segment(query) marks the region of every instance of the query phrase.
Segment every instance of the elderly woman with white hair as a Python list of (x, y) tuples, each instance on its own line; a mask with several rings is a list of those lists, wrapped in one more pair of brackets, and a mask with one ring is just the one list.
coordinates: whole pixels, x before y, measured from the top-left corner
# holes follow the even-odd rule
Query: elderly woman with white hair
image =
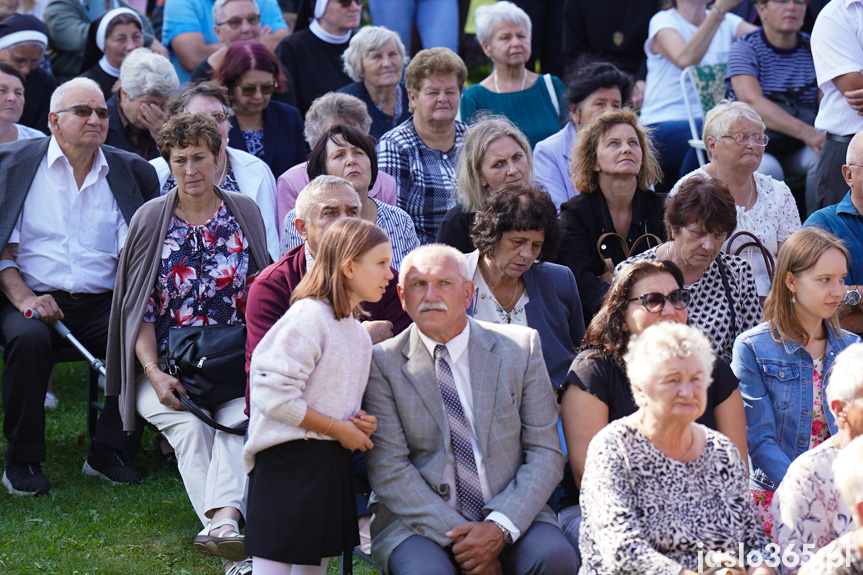
[(850, 509), (858, 528), (837, 539), (819, 551), (800, 571), (800, 575), (858, 575), (863, 569), (863, 439), (859, 438), (854, 440), (838, 454), (832, 466), (835, 484), (847, 507)]
[(338, 91), (355, 96), (364, 102), (372, 119), (372, 124), (369, 134), (377, 139), (409, 118), (411, 114), (407, 91), (402, 80), (402, 74), (406, 59), (405, 47), (397, 33), (381, 26), (366, 26), (351, 38), (349, 47), (342, 56), (345, 72), (355, 81)]
[[(860, 368), (863, 363), (863, 344), (855, 342), (838, 355), (831, 371), (830, 385), (825, 389), (826, 403), (833, 414), (838, 432), (828, 440), (801, 455), (791, 463), (785, 476), (775, 493), (771, 510), (774, 520), (774, 541), (784, 550), (800, 554), (804, 564), (811, 554), (838, 538), (854, 530), (853, 514), (839, 493), (832, 469), (839, 453), (863, 432), (863, 373)], [(798, 566), (786, 566), (783, 573), (790, 574), (797, 573)]]
[[(309, 149), (313, 149), (321, 136), (333, 126), (339, 124), (351, 127), (368, 135), (373, 122), (366, 104), (356, 97), (345, 93), (331, 92), (315, 99), (305, 116), (304, 136)], [(277, 217), (281, 228), (286, 216), (295, 206), (298, 195), (309, 184), (308, 165), (307, 161), (291, 168), (279, 176), (277, 182)], [(381, 170), (368, 192), (368, 196), (389, 205), (395, 205), (397, 200), (397, 188), (395, 179)]]
[(516, 124), (528, 138), (532, 148), (539, 142), (559, 131), (569, 118), (567, 107), (564, 101), (564, 85), (557, 77), (547, 74), (541, 77), (525, 67), (531, 55), (531, 20), (525, 12), (514, 4), (505, 0), (477, 8), (476, 13), (477, 38), (483, 50), (493, 63), (493, 73), (479, 83), (465, 90), (461, 100), (460, 118), (469, 123), (475, 121), (476, 112), (485, 111), (506, 116)]
[[(670, 322), (653, 324), (631, 341), (624, 359), (638, 412), (610, 423), (594, 437), (589, 446), (581, 488), (583, 521), (580, 533), (581, 575), (634, 573), (691, 574), (702, 567), (702, 557), (710, 551), (734, 551), (742, 546), (744, 556), (757, 553), (767, 560), (773, 558), (750, 498), (745, 463), (731, 441), (721, 434), (695, 422), (705, 410), (714, 357), (709, 340), (697, 328)], [(776, 574), (773, 569), (764, 565), (747, 569), (736, 567), (734, 573), (754, 575)]]
[(120, 70), (120, 87), (117, 93), (109, 99), (106, 104), (109, 110), (109, 128), (106, 144), (137, 154), (148, 161), (159, 157), (157, 145), (157, 135), (166, 118), (166, 104), (179, 88), (179, 81), (173, 66), (166, 58), (145, 48), (139, 48), (126, 57)]
[(98, 83), (106, 100), (111, 97), (119, 80), (122, 64), (126, 56), (134, 50), (144, 46), (144, 36), (141, 18), (134, 10), (121, 7), (109, 11), (91, 22), (84, 50), (80, 76), (92, 79)]
[[(723, 101), (705, 115), (703, 134), (711, 162), (680, 179), (669, 194), (675, 194), (682, 182), (695, 175), (718, 179), (728, 188), (734, 198), (737, 212), (737, 230), (749, 232), (756, 236), (775, 260), (782, 245), (792, 233), (802, 226), (795, 199), (786, 184), (756, 171), (761, 163), (765, 147), (769, 139), (764, 133), (765, 125), (755, 109), (746, 103)], [(765, 298), (770, 289), (771, 281), (762, 253), (755, 248), (747, 248), (741, 255), (752, 267), (759, 297)], [(724, 245), (725, 252), (745, 242)]]

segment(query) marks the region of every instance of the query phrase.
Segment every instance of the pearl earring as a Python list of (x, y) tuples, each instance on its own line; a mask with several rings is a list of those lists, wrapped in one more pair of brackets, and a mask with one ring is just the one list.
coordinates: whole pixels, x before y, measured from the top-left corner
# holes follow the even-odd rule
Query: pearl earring
[(796, 298), (794, 294), (792, 294), (791, 303), (793, 304), (797, 302)]

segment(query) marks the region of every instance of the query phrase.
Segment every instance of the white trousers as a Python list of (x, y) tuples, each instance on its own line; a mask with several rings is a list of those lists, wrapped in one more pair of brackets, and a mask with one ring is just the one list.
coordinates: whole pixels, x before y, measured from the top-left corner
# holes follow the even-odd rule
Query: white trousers
[[(244, 437), (215, 430), (185, 410), (174, 410), (161, 404), (155, 391), (147, 378), (142, 375), (137, 381), (137, 412), (160, 431), (174, 448), (178, 462), (178, 467), (190, 500), (203, 525), (207, 524), (214, 511), (223, 507), (232, 507), (238, 509), (244, 518), (246, 513), (245, 501), (247, 480), (242, 461)], [(233, 428), (244, 420), (245, 399), (241, 397), (223, 404), (210, 416), (219, 423)]]

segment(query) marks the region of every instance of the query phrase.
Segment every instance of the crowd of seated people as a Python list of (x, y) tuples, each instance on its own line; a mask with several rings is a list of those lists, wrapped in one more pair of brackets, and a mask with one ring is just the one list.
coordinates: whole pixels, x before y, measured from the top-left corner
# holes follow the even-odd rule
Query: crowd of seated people
[[(0, 10), (0, 333), (4, 429), (3, 484), (10, 494), (38, 496), (65, 487), (43, 474), (52, 367), (62, 346), (53, 329), (61, 321), (107, 365), (105, 400), (81, 471), (114, 483), (141, 483), (135, 460), (144, 420), (174, 448), (180, 477), (203, 529), (188, 540), (203, 555), (218, 558), (227, 575), (324, 574), (331, 558), (358, 546), (386, 573), (694, 573), (721, 562), (727, 574), (856, 573), (862, 568), (860, 438), (863, 431), (863, 297), (863, 72), (863, 33), (847, 30), (847, 19), (863, 20), (860, 2), (789, 0), (668, 0), (603, 39), (572, 26), (566, 77), (542, 73), (532, 57), (535, 7), (503, 0), (475, 8), (476, 41), (492, 68), (473, 82), (457, 43), (459, 20), (431, 22), (428, 0), (415, 0), (421, 48), (374, 1), (371, 26), (362, 26), (363, 0), (301, 0), (292, 32), (275, 0), (165, 0), (161, 27), (155, 29), (141, 4), (50, 1), (43, 16)], [(191, 334), (244, 338), (231, 351), (230, 396), (209, 404), (193, 377), (176, 370), (176, 341)], [(724, 98), (708, 111), (693, 110), (708, 161), (699, 167), (679, 81), (685, 67), (726, 63)], [(565, 1), (558, 16), (598, 11)], [(828, 571), (839, 553), (851, 570)], [(455, 2), (441, 1), (436, 15), (449, 14)], [(627, 54), (637, 31), (641, 55)]]

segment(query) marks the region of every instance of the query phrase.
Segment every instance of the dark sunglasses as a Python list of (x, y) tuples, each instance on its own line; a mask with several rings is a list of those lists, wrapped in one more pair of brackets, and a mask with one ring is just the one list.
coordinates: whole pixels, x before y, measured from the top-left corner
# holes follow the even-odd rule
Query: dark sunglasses
[(253, 97), (258, 89), (263, 96), (268, 96), (272, 94), (278, 86), (276, 82), (272, 84), (269, 84), (257, 86), (254, 85), (250, 86), (238, 86), (239, 91), (246, 97)]
[(235, 30), (239, 29), (242, 25), (245, 20), (251, 27), (259, 24), (261, 18), (259, 14), (255, 14), (244, 17), (239, 17), (233, 18), (229, 20), (217, 23), (218, 26), (226, 25), (230, 28)]
[(658, 292), (651, 292), (638, 297), (629, 299), (628, 302), (641, 301), (644, 307), (651, 313), (658, 313), (662, 310), (667, 300), (676, 310), (681, 310), (687, 308), (690, 302), (691, 296), (688, 290), (682, 288), (670, 292), (667, 296)]
[(57, 114), (67, 112), (74, 111), (75, 115), (82, 118), (88, 118), (95, 112), (99, 119), (107, 119), (109, 116), (109, 110), (106, 108), (95, 108), (85, 105), (76, 105), (56, 112)]
[(362, 6), (364, 2), (364, 0), (337, 0), (338, 3), (344, 8), (348, 8), (352, 3), (356, 3), (358, 6)]

